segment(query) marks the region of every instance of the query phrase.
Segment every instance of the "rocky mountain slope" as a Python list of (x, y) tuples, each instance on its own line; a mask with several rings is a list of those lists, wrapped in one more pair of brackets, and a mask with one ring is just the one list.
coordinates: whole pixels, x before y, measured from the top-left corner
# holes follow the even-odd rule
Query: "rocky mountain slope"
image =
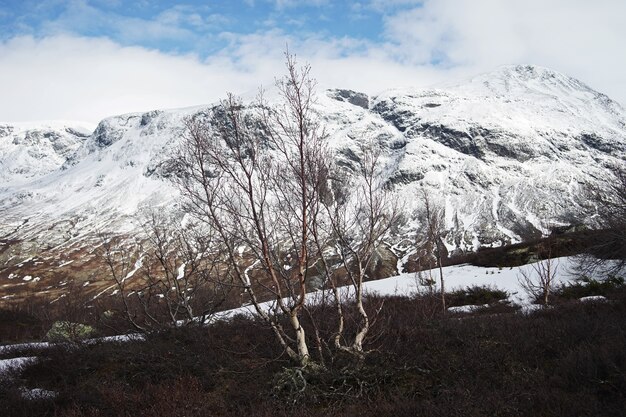
[(80, 127), (80, 123), (72, 122), (43, 122), (35, 125), (27, 123), (15, 124), (0, 123), (0, 160), (1, 164), (0, 175), (0, 184), (7, 186), (21, 184), (50, 173), (60, 168), (67, 159), (73, 155), (82, 144), (91, 134), (91, 129)]
[[(374, 142), (382, 149), (387, 185), (405, 201), (408, 223), (403, 233), (409, 238), (419, 226), (413, 215), (420, 205), (420, 189), (424, 188), (445, 208), (446, 244), (450, 250), (475, 249), (481, 245), (497, 245), (548, 232), (551, 227), (593, 222), (593, 210), (583, 192), (587, 187), (601, 187), (616, 167), (623, 166), (626, 159), (626, 112), (615, 102), (577, 80), (547, 69), (533, 66), (511, 66), (458, 83), (425, 90), (394, 90), (370, 97), (361, 93), (341, 89), (319, 92), (318, 108), (339, 164), (348, 167), (358, 164), (358, 143)], [(168, 179), (168, 160), (184, 132), (183, 118), (207, 110), (207, 106), (115, 116), (102, 121), (92, 134), (65, 125), (29, 128), (0, 123), (0, 285), (10, 286), (27, 276), (53, 274), (50, 268), (33, 272), (36, 265), (55, 265), (55, 271), (92, 281), (94, 274), (85, 272), (93, 253), (93, 236), (96, 231), (131, 232), (135, 213), (144, 206), (176, 206), (177, 192)], [(67, 262), (81, 263), (83, 268), (68, 269)], [(73, 250), (82, 255), (72, 258)]]

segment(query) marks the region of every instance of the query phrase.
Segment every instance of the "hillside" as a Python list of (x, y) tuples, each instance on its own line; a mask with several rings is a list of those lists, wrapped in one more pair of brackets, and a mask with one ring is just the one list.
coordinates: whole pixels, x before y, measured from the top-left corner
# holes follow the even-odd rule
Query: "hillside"
[[(425, 90), (391, 90), (374, 96), (338, 89), (319, 92), (317, 107), (339, 166), (349, 172), (358, 166), (360, 143), (374, 142), (382, 150), (386, 185), (404, 201), (408, 221), (394, 242), (388, 242), (396, 257), (406, 259), (416, 230), (415, 211), (420, 207), (419, 190), (424, 187), (445, 209), (446, 245), (451, 253), (514, 242), (548, 233), (551, 227), (594, 223), (593, 211), (584, 192), (590, 188), (601, 189), (618, 166), (623, 166), (626, 155), (626, 112), (614, 101), (577, 80), (544, 68), (532, 66), (511, 66), (458, 83)], [(143, 207), (176, 208), (178, 193), (169, 180), (168, 161), (184, 133), (183, 119), (215, 107), (210, 106), (122, 115), (103, 120), (89, 136), (80, 128), (61, 125), (43, 127), (0, 124), (0, 283), (9, 298), (18, 285), (36, 291), (55, 290), (69, 278), (93, 287), (94, 294), (102, 290), (97, 257), (92, 249), (97, 245), (96, 232), (132, 235), (137, 231), (136, 214)]]

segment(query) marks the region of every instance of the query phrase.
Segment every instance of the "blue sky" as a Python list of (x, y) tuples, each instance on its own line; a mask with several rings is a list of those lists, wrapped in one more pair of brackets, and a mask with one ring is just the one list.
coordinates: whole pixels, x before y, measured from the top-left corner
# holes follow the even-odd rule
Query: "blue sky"
[(351, 37), (378, 41), (382, 39), (382, 21), (384, 15), (410, 6), (411, 2), (382, 7), (376, 3), (341, 1), (270, 1), (266, 0), (200, 1), (175, 2), (171, 1), (137, 1), (127, 2), (112, 0), (38, 1), (0, 1), (0, 24), (3, 28), (1, 36), (5, 39), (18, 35), (28, 34), (41, 37), (60, 33), (69, 33), (93, 37), (105, 36), (123, 45), (140, 45), (166, 52), (179, 53), (192, 52), (207, 56), (228, 45), (224, 33), (249, 34), (270, 29), (303, 36), (318, 35), (332, 37)]
[(179, 107), (212, 102), (229, 91), (246, 94), (261, 84), (271, 84), (274, 76), (282, 72), (282, 52), (286, 44), (304, 61), (309, 62), (321, 85), (347, 87), (371, 93), (394, 87), (422, 87), (491, 70), (501, 65), (530, 63), (549, 67), (576, 77), (626, 104), (626, 59), (622, 43), (626, 36), (626, 2), (622, 0), (369, 0), (354, 1), (304, 0), (163, 1), (82, 0), (0, 1), (0, 91), (4, 92), (0, 107), (0, 120), (75, 119), (96, 122), (107, 115), (167, 107)]
[(125, 46), (139, 45), (168, 53), (179, 54), (192, 53), (204, 58), (229, 46), (233, 34), (241, 35), (259, 33), (269, 30), (299, 37), (341, 38), (345, 37), (381, 43), (384, 39), (383, 22), (385, 16), (413, 7), (420, 7), (417, 1), (390, 2), (385, 6), (378, 2), (277, 0), (190, 1), (182, 2), (166, 1), (74, 0), (66, 1), (54, 0), (44, 1), (13, 1), (0, 1), (0, 35), (3, 40), (22, 35), (30, 35), (38, 38), (63, 34), (91, 37), (105, 37)]

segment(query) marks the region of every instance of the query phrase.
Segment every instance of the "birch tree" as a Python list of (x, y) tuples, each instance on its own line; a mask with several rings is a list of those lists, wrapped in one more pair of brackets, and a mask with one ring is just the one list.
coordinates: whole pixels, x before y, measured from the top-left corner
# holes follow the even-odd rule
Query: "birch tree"
[[(206, 228), (199, 229), (196, 225), (189, 223), (181, 225), (181, 217), (171, 213), (164, 213), (154, 208), (142, 212), (141, 224), (145, 238), (142, 269), (136, 273), (145, 285), (133, 291), (135, 296), (141, 305), (147, 318), (157, 325), (164, 322), (174, 325), (187, 325), (195, 323), (204, 323), (226, 300), (231, 289), (227, 276), (220, 262), (223, 256), (211, 231)], [(160, 317), (149, 312), (156, 309)], [(150, 308), (151, 303), (156, 304), (155, 308)]]
[(193, 225), (182, 226), (176, 224), (181, 219), (171, 213), (166, 214), (153, 209), (142, 211), (138, 219), (142, 232), (136, 237), (134, 242), (128, 242), (123, 238), (99, 234), (101, 245), (99, 252), (114, 282), (115, 294), (121, 300), (124, 317), (136, 330), (145, 331), (167, 327), (203, 323), (225, 302), (231, 289), (223, 272), (223, 268), (218, 268), (221, 256), (213, 238), (205, 230), (200, 235)]
[(425, 263), (432, 269), (432, 264), (431, 259), (434, 258), (434, 265), (439, 271), (440, 292), (441, 302), (444, 313), (446, 312), (445, 284), (443, 270), (443, 257), (445, 256), (446, 250), (443, 240), (444, 226), (444, 211), (442, 207), (434, 203), (430, 195), (425, 189), (420, 189), (420, 195), (423, 205), (419, 214), (424, 226), (418, 235), (418, 253), (423, 252), (426, 258)]
[[(247, 109), (235, 95), (230, 95), (206, 115), (197, 115), (186, 121), (187, 133), (177, 160), (179, 174), (177, 180), (185, 201), (185, 209), (214, 231), (224, 249), (226, 262), (234, 279), (246, 295), (256, 312), (270, 327), (290, 358), (299, 365), (306, 366), (311, 361), (306, 332), (301, 320), (305, 303), (312, 245), (311, 226), (317, 219), (320, 194), (326, 182), (328, 156), (323, 143), (323, 133), (314, 110), (314, 82), (310, 76), (310, 66), (298, 67), (294, 56), (286, 53), (286, 75), (276, 81), (280, 102), (271, 106), (261, 93), (256, 102)], [(269, 311), (261, 307), (260, 300), (268, 294), (273, 302), (273, 308)], [(287, 326), (279, 319), (287, 316)]]
[(521, 269), (518, 278), (519, 283), (526, 293), (536, 300), (539, 300), (544, 307), (549, 305), (551, 295), (555, 290), (557, 283), (557, 277), (559, 266), (559, 260), (553, 258), (552, 249), (554, 244), (553, 239), (549, 238), (538, 246), (538, 252), (543, 255), (544, 259), (532, 264), (528, 267)]
[(588, 254), (579, 255), (577, 265), (581, 274), (588, 275), (599, 272), (609, 275), (618, 275), (626, 273), (626, 164), (615, 168), (613, 178), (607, 178), (604, 188), (586, 189), (588, 199), (594, 207), (596, 212), (595, 217), (599, 224), (601, 237), (594, 239), (588, 249)]
[[(399, 210), (384, 189), (378, 152), (371, 147), (361, 149), (362, 159), (357, 171), (350, 176), (339, 172), (326, 145), (324, 130), (315, 111), (314, 83), (308, 66), (298, 67), (295, 58), (286, 53), (286, 75), (276, 81), (279, 100), (270, 104), (261, 93), (255, 102), (247, 106), (233, 94), (207, 112), (197, 114), (186, 121), (186, 135), (176, 160), (177, 182), (184, 200), (184, 209), (209, 228), (223, 247), (223, 262), (230, 275), (259, 317), (266, 322), (289, 357), (300, 366), (318, 366), (311, 358), (308, 340), (315, 339), (320, 363), (324, 344), (315, 319), (306, 306), (308, 290), (312, 289), (311, 278), (322, 276), (326, 288), (331, 288), (331, 302), (336, 308), (338, 320), (332, 343), (334, 347), (363, 357), (363, 344), (372, 323), (364, 307), (363, 284), (384, 240), (399, 217)], [(355, 293), (355, 305), (360, 318), (355, 334), (346, 335), (345, 316), (339, 286), (349, 284)], [(270, 299), (272, 308), (264, 308), (261, 302)]]
[[(332, 181), (332, 195), (322, 201), (325, 216), (314, 226), (314, 234), (318, 249), (318, 258), (323, 266), (324, 275), (333, 293), (338, 318), (337, 329), (333, 337), (333, 344), (335, 348), (363, 357), (364, 353), (363, 343), (369, 332), (371, 322), (364, 306), (363, 284), (377, 259), (379, 250), (389, 236), (392, 228), (399, 222), (401, 212), (399, 203), (385, 188), (381, 172), (380, 149), (368, 144), (360, 148), (361, 156), (359, 166), (352, 180), (347, 180), (348, 176), (344, 175)], [(340, 266), (343, 271), (348, 285), (354, 293), (354, 303), (360, 318), (355, 334), (350, 338), (346, 335), (344, 308), (338, 288), (340, 271), (330, 266), (328, 251), (338, 257)], [(320, 228), (327, 226), (325, 237), (330, 240), (326, 243), (320, 243)]]

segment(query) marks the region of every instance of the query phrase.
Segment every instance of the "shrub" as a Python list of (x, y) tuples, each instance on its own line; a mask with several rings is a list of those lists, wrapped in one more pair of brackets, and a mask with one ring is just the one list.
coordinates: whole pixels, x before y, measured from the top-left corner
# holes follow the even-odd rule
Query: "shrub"
[(96, 332), (93, 327), (85, 324), (69, 322), (70, 321), (56, 321), (46, 335), (46, 339), (53, 342), (77, 342), (94, 336)]
[(561, 285), (556, 291), (555, 295), (561, 299), (570, 300), (590, 296), (609, 296), (625, 286), (624, 278), (613, 275), (604, 280), (598, 280), (584, 276), (578, 279), (573, 283)]
[(13, 343), (28, 340), (40, 339), (45, 333), (45, 329), (41, 320), (30, 312), (16, 308), (4, 308), (0, 309), (0, 344)]
[(446, 294), (446, 298), (449, 306), (451, 307), (455, 306), (472, 305), (494, 304), (499, 302), (508, 298), (508, 292), (488, 286), (476, 286), (469, 286), (464, 289), (457, 290)]
[[(127, 415), (146, 416), (177, 415), (200, 416), (355, 416), (418, 415), (426, 417), (459, 415), (459, 409), (466, 416), (539, 416), (547, 417), (583, 415), (622, 416), (626, 399), (626, 354), (623, 348), (626, 344), (626, 298), (610, 303), (565, 303), (530, 315), (504, 314), (458, 320), (429, 307), (428, 296), (367, 298), (366, 308), (381, 310), (372, 325), (369, 353), (357, 367), (349, 355), (334, 354), (327, 359), (325, 368), (298, 373), (290, 364), (268, 329), (261, 322), (242, 316), (204, 328), (189, 327), (148, 334), (145, 341), (56, 347), (41, 353), (41, 361), (25, 369), (16, 384), (56, 391), (59, 396), (37, 403), (21, 399), (15, 386), (0, 387), (0, 415), (23, 416), (106, 416)], [(310, 311), (321, 324), (332, 322), (333, 309), (319, 306)], [(331, 340), (334, 329), (330, 324), (319, 328), (322, 341)], [(350, 332), (357, 328), (351, 324), (359, 315), (351, 311), (346, 322)], [(482, 296), (472, 302), (485, 303), (490, 299)]]

